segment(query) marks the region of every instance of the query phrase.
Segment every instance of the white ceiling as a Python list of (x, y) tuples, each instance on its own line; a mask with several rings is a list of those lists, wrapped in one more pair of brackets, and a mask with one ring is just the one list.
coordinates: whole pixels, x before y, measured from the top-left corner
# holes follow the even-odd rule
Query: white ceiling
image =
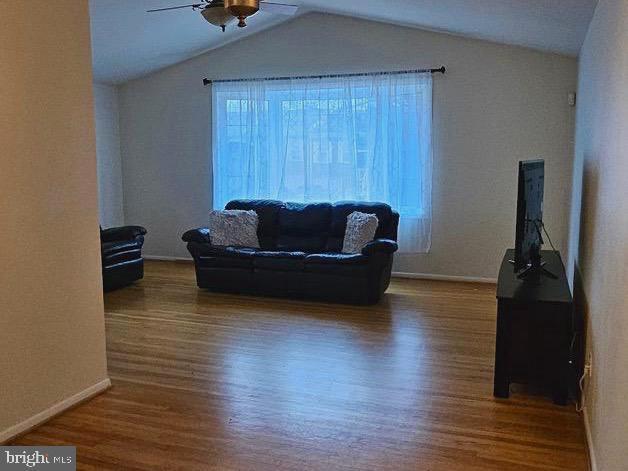
[[(423, 28), (450, 32), (462, 35), (571, 55), (578, 54), (598, 0), (290, 0), (286, 2), (300, 5), (299, 15), (309, 11), (323, 11)], [(289, 17), (261, 12), (248, 20), (249, 26), (242, 31), (232, 24), (225, 33), (205, 22), (199, 13), (188, 9), (157, 13), (146, 13), (147, 9), (191, 3), (187, 0), (90, 0), (92, 31), (94, 79), (101, 82), (120, 83), (147, 74), (290, 19)]]

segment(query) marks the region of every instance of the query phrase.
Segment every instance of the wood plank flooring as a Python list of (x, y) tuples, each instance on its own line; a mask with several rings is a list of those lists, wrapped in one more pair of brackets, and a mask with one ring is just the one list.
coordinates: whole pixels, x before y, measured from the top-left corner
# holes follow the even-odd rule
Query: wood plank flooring
[(495, 311), (494, 286), (417, 280), (394, 280), (382, 304), (369, 308), (214, 294), (196, 289), (191, 263), (147, 262), (145, 279), (138, 284), (106, 295), (106, 319), (109, 373), (114, 387), (104, 394), (60, 416), (16, 441), (20, 444), (70, 444), (78, 446), (78, 469), (91, 470), (570, 470), (588, 470), (582, 423), (573, 406), (558, 407), (545, 397), (516, 392), (509, 401), (492, 398)]

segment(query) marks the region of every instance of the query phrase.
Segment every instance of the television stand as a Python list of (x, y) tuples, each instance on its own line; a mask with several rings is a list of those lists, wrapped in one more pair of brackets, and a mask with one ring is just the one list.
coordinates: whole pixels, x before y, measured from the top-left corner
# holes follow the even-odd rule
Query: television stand
[(568, 398), (568, 384), (570, 376), (570, 346), (573, 335), (573, 302), (559, 253), (551, 251), (542, 251), (542, 255), (547, 267), (540, 267), (559, 276), (541, 276), (537, 269), (538, 282), (534, 283), (518, 278), (509, 262), (514, 256), (514, 250), (508, 250), (503, 259), (499, 275), (496, 295), (498, 302), (495, 361), (494, 396), (501, 398), (509, 398), (511, 383), (534, 383), (550, 391), (556, 404), (566, 405)]

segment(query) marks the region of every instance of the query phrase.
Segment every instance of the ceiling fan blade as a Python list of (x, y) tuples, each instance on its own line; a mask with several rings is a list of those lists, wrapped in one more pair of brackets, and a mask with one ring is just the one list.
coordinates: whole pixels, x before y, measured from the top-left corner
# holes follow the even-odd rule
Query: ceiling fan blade
[(299, 7), (296, 5), (285, 4), (281, 3), (262, 1), (260, 3), (260, 10), (264, 12), (285, 15), (294, 15), (297, 11)]
[(173, 10), (192, 7), (193, 8), (200, 8), (204, 4), (200, 4), (196, 3), (198, 4), (191, 4), (178, 6), (168, 7), (164, 8), (147, 10), (147, 12), (157, 12)]

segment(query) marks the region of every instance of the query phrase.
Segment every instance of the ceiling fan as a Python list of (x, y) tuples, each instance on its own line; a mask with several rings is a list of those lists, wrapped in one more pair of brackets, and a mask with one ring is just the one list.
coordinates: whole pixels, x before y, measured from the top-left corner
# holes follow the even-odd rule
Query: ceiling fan
[(246, 19), (261, 10), (266, 12), (287, 15), (292, 15), (296, 13), (299, 6), (261, 0), (202, 0), (201, 3), (190, 4), (149, 10), (146, 12), (160, 12), (187, 8), (191, 8), (195, 11), (200, 11), (203, 18), (211, 24), (220, 27), (224, 33), (227, 25), (236, 19), (239, 20), (238, 26), (242, 28), (247, 26)]

